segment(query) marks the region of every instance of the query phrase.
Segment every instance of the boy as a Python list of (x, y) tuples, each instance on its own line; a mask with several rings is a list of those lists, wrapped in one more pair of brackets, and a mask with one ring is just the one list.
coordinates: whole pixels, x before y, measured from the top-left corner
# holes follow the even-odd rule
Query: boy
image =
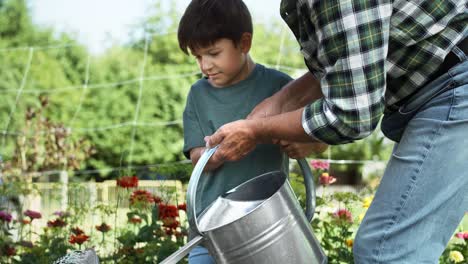
[[(253, 29), (250, 14), (244, 3), (240, 0), (193, 0), (187, 8), (180, 22), (178, 32), (179, 47), (187, 54), (191, 53), (195, 57), (204, 77), (198, 81), (192, 86), (188, 96), (183, 118), (184, 128), (184, 153), (195, 165), (205, 149), (205, 137), (213, 134), (218, 128), (227, 123), (241, 119), (245, 119), (255, 106), (278, 91), (292, 79), (286, 74), (255, 64), (249, 54), (251, 46)], [(222, 159), (211, 159), (205, 167), (205, 174), (200, 179), (197, 194), (197, 215), (201, 212), (219, 196), (236, 186), (254, 177), (264, 173), (277, 170), (288, 171), (288, 158), (280, 151), (283, 150), (295, 159), (310, 154), (311, 144), (295, 144), (281, 141), (279, 145), (267, 144), (259, 145), (255, 150), (242, 160), (224, 163)], [(189, 254), (189, 263), (215, 263), (204, 247), (198, 247)]]

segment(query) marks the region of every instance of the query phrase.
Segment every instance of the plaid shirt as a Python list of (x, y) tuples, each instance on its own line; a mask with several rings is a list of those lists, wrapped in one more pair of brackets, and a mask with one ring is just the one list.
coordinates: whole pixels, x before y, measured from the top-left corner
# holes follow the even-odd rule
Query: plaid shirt
[(287, 0), (281, 0), (281, 15), (293, 32), (299, 43), (308, 69), (320, 82), (324, 98), (305, 107), (302, 121), (305, 131), (313, 137), (329, 144), (341, 144), (365, 137), (375, 129), (384, 111), (394, 111), (403, 100), (422, 87), (443, 61), (452, 48), (468, 34), (468, 25), (467, 0)]

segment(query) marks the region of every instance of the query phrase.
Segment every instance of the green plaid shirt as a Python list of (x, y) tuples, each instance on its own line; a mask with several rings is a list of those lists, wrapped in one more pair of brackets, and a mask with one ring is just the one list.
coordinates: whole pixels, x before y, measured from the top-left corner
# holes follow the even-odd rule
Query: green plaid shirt
[(468, 4), (466, 0), (281, 0), (281, 15), (293, 32), (299, 43), (307, 66), (312, 74), (320, 81), (324, 98), (309, 105), (304, 109), (302, 122), (305, 131), (313, 137), (329, 144), (341, 144), (365, 137), (375, 129), (384, 111), (394, 111), (402, 101), (424, 85), (431, 74), (435, 72), (451, 49), (468, 34)]

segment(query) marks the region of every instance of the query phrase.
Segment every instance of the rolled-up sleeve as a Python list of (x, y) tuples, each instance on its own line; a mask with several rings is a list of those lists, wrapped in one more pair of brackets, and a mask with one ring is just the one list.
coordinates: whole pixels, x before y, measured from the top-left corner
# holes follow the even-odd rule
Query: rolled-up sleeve
[(390, 1), (347, 1), (334, 0), (330, 1), (319, 1), (311, 7), (312, 13), (309, 19), (315, 24), (317, 47), (316, 58), (323, 69), (320, 81), (324, 97), (305, 107), (302, 118), (303, 129), (311, 136), (329, 144), (338, 144), (347, 143), (367, 136), (376, 128), (384, 109), (384, 98), (386, 83), (386, 73), (385, 64), (388, 47), (389, 29), (392, 7)]

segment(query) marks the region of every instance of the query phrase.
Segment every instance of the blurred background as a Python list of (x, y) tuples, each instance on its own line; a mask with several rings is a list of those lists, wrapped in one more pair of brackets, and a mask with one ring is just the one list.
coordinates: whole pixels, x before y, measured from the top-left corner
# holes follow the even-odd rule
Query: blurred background
[[(95, 248), (102, 263), (158, 263), (187, 242), (187, 224), (185, 212), (185, 193), (192, 167), (182, 154), (183, 139), (182, 114), (189, 88), (201, 75), (194, 59), (179, 50), (176, 36), (178, 21), (190, 0), (0, 0), (0, 263), (50, 263), (74, 249)], [(352, 263), (352, 244), (354, 235), (377, 187), (393, 145), (377, 130), (369, 137), (355, 143), (331, 147), (324, 154), (309, 157), (317, 184), (317, 213), (312, 226), (327, 253), (330, 263)], [(297, 77), (306, 71), (297, 42), (279, 15), (279, 0), (244, 0), (252, 14), (254, 25), (254, 39), (251, 54), (256, 62)], [(304, 186), (295, 162), (291, 162), (291, 183), (300, 202), (304, 203)], [(441, 263), (452, 263), (449, 254), (461, 244), (454, 241), (441, 258)]]
[[(21, 165), (22, 173), (36, 173), (50, 176), (46, 180), (57, 176), (60, 171), (68, 170), (74, 181), (91, 180), (100, 181), (117, 177), (123, 168), (131, 170), (143, 178), (170, 177), (177, 168), (185, 168), (182, 153), (182, 128), (181, 119), (187, 93), (191, 84), (201, 76), (194, 60), (179, 50), (176, 37), (178, 20), (189, 1), (146, 1), (102, 0), (98, 1), (18, 0), (2, 0), (0, 6), (0, 89), (2, 93), (0, 107), (0, 154), (6, 163), (18, 168), (18, 156), (26, 155), (31, 161)], [(252, 13), (255, 27), (252, 55), (256, 62), (284, 71), (294, 77), (306, 70), (293, 35), (281, 20), (279, 14), (279, 0), (271, 1), (245, 1)], [(364, 164), (380, 167), (388, 155), (390, 147), (376, 131), (376, 135), (358, 143), (333, 148), (319, 158), (334, 159), (336, 167), (340, 172), (348, 170), (351, 176), (342, 175), (340, 184), (360, 184), (360, 174)], [(60, 130), (57, 140), (63, 140), (64, 147), (56, 158), (57, 151), (46, 147), (49, 135)]]

